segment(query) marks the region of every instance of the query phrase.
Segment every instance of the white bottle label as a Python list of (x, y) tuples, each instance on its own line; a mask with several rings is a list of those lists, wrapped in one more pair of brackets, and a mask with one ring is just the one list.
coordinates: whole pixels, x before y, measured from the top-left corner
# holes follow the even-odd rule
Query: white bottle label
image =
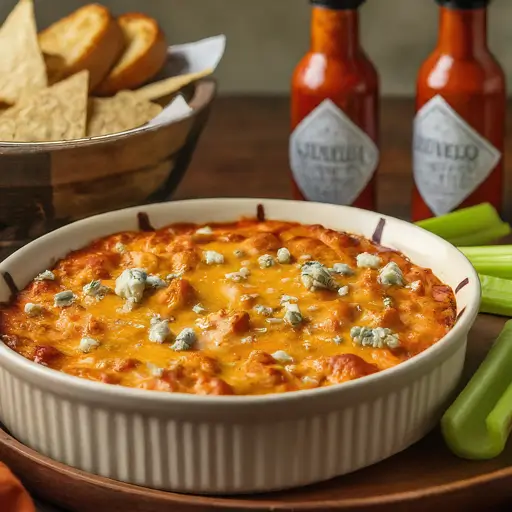
[(435, 215), (441, 215), (450, 212), (459, 205), (484, 182), (501, 158), (501, 153), (466, 122), (441, 96), (437, 95), (424, 105), (418, 112), (414, 121), (413, 154), (413, 168), (415, 183), (423, 199)]
[(379, 156), (378, 149), (370, 137), (351, 121), (349, 117), (330, 100), (326, 99), (320, 105), (301, 121), (290, 137), (289, 155), (291, 169), (296, 183), (306, 200), (347, 205), (353, 203), (365, 188), (377, 167)]

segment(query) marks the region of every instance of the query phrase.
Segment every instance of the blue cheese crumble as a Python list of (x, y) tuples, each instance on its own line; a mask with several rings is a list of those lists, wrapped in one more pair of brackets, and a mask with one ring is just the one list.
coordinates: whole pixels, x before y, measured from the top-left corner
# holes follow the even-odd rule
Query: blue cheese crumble
[(394, 333), (389, 329), (380, 327), (374, 328), (355, 326), (351, 328), (350, 335), (356, 344), (364, 347), (381, 348), (388, 348), (392, 349), (400, 347), (400, 343), (398, 335)]
[(137, 303), (141, 302), (146, 285), (147, 273), (141, 269), (125, 269), (115, 281), (115, 294), (129, 301)]
[(338, 289), (338, 295), (344, 297), (342, 296), (347, 296), (349, 292), (349, 287), (350, 286), (346, 285), (341, 287)]
[(117, 242), (114, 247), (115, 251), (121, 254), (125, 253), (127, 249), (126, 248), (126, 247), (123, 243), (119, 242)]
[(204, 226), (204, 227), (197, 229), (195, 232), (196, 235), (208, 235), (213, 234), (213, 231), (211, 227), (209, 226)]
[(196, 326), (202, 330), (207, 330), (211, 328), (212, 326), (211, 322), (210, 322), (205, 318), (198, 318), (195, 322)]
[(303, 320), (303, 317), (299, 308), (298, 304), (294, 304), (289, 302), (285, 303), (286, 311), (283, 320), (288, 324), (295, 327), (301, 324)]
[(351, 276), (355, 274), (355, 272), (348, 264), (342, 263), (335, 263), (332, 268), (333, 269), (329, 269), (331, 273), (339, 274), (345, 276)]
[(79, 346), (79, 350), (83, 352), (84, 353), (89, 353), (93, 348), (97, 348), (100, 344), (96, 339), (89, 337), (82, 337)]
[(277, 261), (281, 264), (287, 264), (291, 262), (291, 254), (290, 252), (287, 248), (283, 247), (284, 248), (280, 248), (277, 252)]
[(207, 311), (206, 310), (206, 309), (202, 304), (198, 303), (192, 307), (192, 311), (197, 314), (201, 314)]
[(282, 350), (279, 350), (271, 354), (274, 359), (280, 363), (291, 363), (294, 361), (292, 357), (286, 352)]
[(338, 335), (332, 339), (333, 344), (339, 345), (343, 342), (343, 338)]
[(230, 280), (234, 282), (240, 282), (247, 279), (250, 275), (251, 273), (249, 269), (245, 267), (242, 267), (238, 272), (234, 272), (225, 274), (225, 278)]
[(272, 267), (275, 263), (275, 261), (272, 256), (268, 254), (264, 254), (258, 258), (258, 263), (261, 269)]
[(240, 272), (231, 272), (233, 273), (229, 273), (225, 274), (225, 278), (234, 282), (238, 282), (242, 281), (246, 279)]
[(255, 310), (258, 315), (269, 317), (273, 314), (273, 308), (267, 306), (261, 305), (255, 305), (253, 309)]
[(381, 284), (390, 286), (391, 285), (404, 286), (405, 284), (402, 271), (398, 265), (395, 262), (391, 261), (382, 268), (379, 273), (379, 281)]
[(222, 254), (215, 251), (208, 250), (203, 252), (203, 261), (208, 265), (224, 264), (224, 257)]
[(51, 280), (51, 281), (55, 280), (55, 275), (52, 271), (48, 270), (46, 270), (38, 274), (34, 279), (34, 281), (38, 281)]
[(170, 334), (169, 321), (168, 319), (161, 319), (158, 317), (154, 317), (150, 320), (149, 337), (148, 335), (149, 341), (160, 344), (165, 342)]
[(57, 307), (67, 307), (73, 304), (76, 298), (75, 294), (70, 290), (65, 290), (54, 295), (54, 306)]
[(147, 276), (146, 282), (146, 286), (152, 288), (156, 289), (166, 287), (167, 283), (162, 279), (158, 276), (152, 274)]
[(239, 272), (244, 278), (248, 278), (250, 276), (251, 272), (249, 268), (243, 267), (239, 270)]
[(318, 261), (308, 261), (301, 266), (301, 280), (303, 284), (308, 290), (313, 291), (320, 289), (337, 290), (338, 286), (332, 277), (328, 269)]
[(254, 294), (245, 294), (240, 297), (240, 301), (243, 302), (258, 298), (260, 294), (256, 293), (252, 293)]
[(40, 315), (44, 310), (44, 309), (41, 305), (33, 303), (26, 303), (24, 308), (24, 312), (29, 316), (32, 317)]
[(291, 302), (298, 302), (298, 298), (293, 296), (287, 295), (285, 294), (280, 297), (280, 301), (281, 305), (284, 305), (284, 303)]
[(176, 337), (175, 341), (170, 348), (175, 351), (186, 351), (191, 349), (197, 338), (195, 333), (192, 328), (184, 328)]
[(419, 280), (412, 282), (409, 286), (409, 287), (411, 290), (416, 292), (417, 291), (420, 289), (422, 283), (421, 280)]
[(393, 299), (390, 297), (384, 297), (383, 301), (384, 307), (389, 308), (391, 308), (393, 305)]
[(164, 369), (159, 367), (153, 363), (147, 362), (146, 365), (151, 375), (157, 378), (161, 378), (163, 375)]
[(96, 298), (98, 300), (102, 299), (109, 293), (110, 289), (106, 286), (101, 284), (101, 280), (94, 280), (89, 283), (83, 286), (82, 290), (84, 295)]
[(364, 252), (359, 254), (356, 258), (357, 262), (357, 266), (360, 268), (364, 268), (377, 269), (381, 266), (382, 262), (381, 258), (375, 255), (368, 253)]

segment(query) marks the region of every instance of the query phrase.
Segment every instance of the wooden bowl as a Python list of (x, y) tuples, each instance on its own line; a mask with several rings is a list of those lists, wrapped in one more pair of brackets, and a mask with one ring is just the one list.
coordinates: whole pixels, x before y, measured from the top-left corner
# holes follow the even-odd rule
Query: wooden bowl
[(185, 173), (196, 145), (208, 118), (211, 105), (215, 96), (216, 84), (213, 79), (202, 79), (183, 91), (193, 111), (191, 115), (177, 121), (155, 127), (144, 127), (131, 132), (66, 142), (0, 144), (0, 260), (31, 240), (47, 232), (77, 219), (108, 211), (136, 205), (162, 201), (169, 198), (180, 182)]

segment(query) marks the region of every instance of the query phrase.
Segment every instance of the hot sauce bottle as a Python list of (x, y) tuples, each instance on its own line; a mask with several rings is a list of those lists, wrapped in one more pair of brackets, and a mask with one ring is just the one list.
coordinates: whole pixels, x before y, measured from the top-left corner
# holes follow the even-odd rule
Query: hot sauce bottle
[(290, 138), (289, 153), (294, 195), (296, 199), (352, 205), (368, 209), (375, 209), (375, 173), (379, 162), (378, 137), (378, 74), (362, 48), (359, 39), (359, 18), (358, 9), (365, 0), (310, 0), (312, 7), (311, 36), (311, 47), (296, 68), (292, 79), (291, 107), (292, 134)]
[(503, 176), (503, 157), (506, 91), (504, 73), (487, 46), (487, 7), (490, 0), (436, 0), (440, 7), (440, 23), (437, 47), (420, 68), (417, 82), (416, 113), (414, 124), (413, 151), (413, 168), (415, 185), (413, 192), (412, 219), (416, 221), (443, 214), (458, 208), (488, 201), (500, 211), (502, 204)]

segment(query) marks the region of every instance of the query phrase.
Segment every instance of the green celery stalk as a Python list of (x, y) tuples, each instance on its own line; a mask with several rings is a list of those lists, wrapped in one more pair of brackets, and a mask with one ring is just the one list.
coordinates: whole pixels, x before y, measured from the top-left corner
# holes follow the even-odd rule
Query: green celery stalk
[(501, 222), (501, 224), (482, 229), (482, 230), (472, 232), (453, 238), (447, 240), (455, 246), (463, 247), (464, 246), (471, 246), (488, 244), (500, 239), (508, 235), (512, 232), (511, 227), (508, 223)]
[(491, 262), (477, 261), (470, 260), (477, 271), (481, 274), (506, 279), (512, 278), (512, 262), (502, 261)]
[(459, 248), (471, 262), (477, 271), (482, 274), (504, 278), (512, 278), (512, 245), (500, 245), (502, 246), (464, 247)]
[(468, 258), (482, 259), (486, 259), (490, 257), (497, 258), (497, 259), (501, 258), (508, 259), (512, 260), (512, 245), (493, 245), (489, 246), (482, 246), (464, 247), (460, 249)]
[(480, 313), (487, 313), (512, 317), (512, 280), (503, 279), (497, 277), (479, 274), (481, 285), (482, 293), (480, 309)]
[(488, 203), (483, 203), (478, 205), (454, 211), (445, 215), (424, 220), (416, 223), (419, 226), (445, 239), (455, 245), (461, 246), (480, 245), (484, 245), (503, 237), (512, 231), (510, 225), (502, 221), (494, 207)]
[(444, 439), (448, 446), (457, 456), (468, 459), (489, 459), (497, 456), (503, 451), (512, 426), (512, 378), (511, 374), (512, 362), (512, 320), (508, 320), (487, 356), (467, 385), (442, 417), (441, 428)]

